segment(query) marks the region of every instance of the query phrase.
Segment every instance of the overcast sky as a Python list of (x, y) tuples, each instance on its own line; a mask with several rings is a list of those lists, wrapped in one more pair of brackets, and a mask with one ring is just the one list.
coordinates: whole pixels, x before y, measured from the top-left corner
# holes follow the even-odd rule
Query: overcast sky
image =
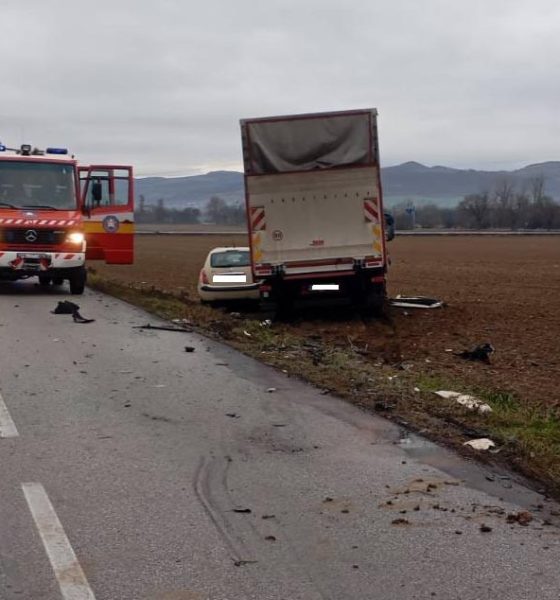
[(380, 149), (384, 167), (413, 159), (425, 164), (494, 169), (560, 159), (560, 4), (555, 0), (291, 0), (94, 0), (0, 0), (0, 141), (9, 145), (27, 142), (40, 146), (67, 145), (84, 163), (111, 162), (135, 165), (136, 175), (178, 175), (241, 167), (239, 119), (267, 115), (377, 107), (379, 112)]

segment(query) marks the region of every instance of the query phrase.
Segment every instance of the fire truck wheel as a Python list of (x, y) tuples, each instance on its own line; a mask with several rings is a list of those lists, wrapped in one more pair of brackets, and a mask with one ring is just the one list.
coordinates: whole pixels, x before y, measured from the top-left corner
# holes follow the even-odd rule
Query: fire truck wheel
[(39, 284), (44, 287), (48, 286), (50, 284), (51, 280), (51, 279), (49, 276), (45, 275), (39, 275)]
[(60, 277), (56, 277), (55, 279), (54, 277), (52, 281), (53, 285), (58, 286), (62, 285), (64, 280)]
[(70, 287), (71, 294), (76, 295), (80, 295), (84, 292), (86, 281), (86, 271), (83, 266), (82, 268), (76, 269), (69, 279)]

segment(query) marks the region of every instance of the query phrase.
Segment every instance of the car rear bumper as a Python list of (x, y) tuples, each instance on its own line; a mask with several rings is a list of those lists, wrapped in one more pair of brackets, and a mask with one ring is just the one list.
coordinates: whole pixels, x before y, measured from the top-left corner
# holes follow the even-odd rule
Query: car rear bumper
[(199, 285), (198, 290), (200, 296), (202, 300), (212, 301), (213, 300), (229, 300), (252, 299), (258, 299), (260, 296), (259, 283), (254, 283), (254, 284), (234, 286), (216, 286), (205, 284)]

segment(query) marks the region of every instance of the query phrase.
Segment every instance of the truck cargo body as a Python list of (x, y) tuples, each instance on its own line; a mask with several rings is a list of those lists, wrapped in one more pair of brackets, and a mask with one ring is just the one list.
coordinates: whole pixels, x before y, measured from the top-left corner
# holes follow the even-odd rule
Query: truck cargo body
[(384, 301), (386, 264), (385, 231), (377, 138), (376, 110), (367, 110), (246, 120), (241, 121), (244, 154), (246, 199), (253, 273), (255, 280), (261, 280), (262, 298), (277, 304), (289, 305), (297, 298), (328, 294), (349, 296), (356, 304), (378, 309)]

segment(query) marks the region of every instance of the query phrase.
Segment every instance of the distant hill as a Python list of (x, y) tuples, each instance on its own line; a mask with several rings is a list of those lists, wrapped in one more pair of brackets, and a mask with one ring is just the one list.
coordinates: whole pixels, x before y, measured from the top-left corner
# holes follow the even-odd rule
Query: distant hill
[[(555, 198), (560, 198), (560, 160), (530, 165), (514, 171), (485, 171), (456, 169), (443, 166), (428, 167), (417, 162), (407, 162), (400, 165), (382, 168), (382, 179), (385, 199), (389, 206), (402, 201), (411, 200), (421, 203), (433, 202), (440, 205), (454, 206), (467, 194), (489, 190), (501, 180), (507, 179), (519, 186), (526, 185), (531, 178), (544, 174), (546, 193)], [(211, 196), (220, 196), (229, 203), (242, 202), (244, 198), (243, 173), (231, 171), (216, 171), (201, 175), (169, 178), (161, 177), (149, 177), (136, 180), (136, 194), (138, 199), (143, 194), (147, 204), (154, 204), (162, 197), (167, 207), (204, 206)]]

